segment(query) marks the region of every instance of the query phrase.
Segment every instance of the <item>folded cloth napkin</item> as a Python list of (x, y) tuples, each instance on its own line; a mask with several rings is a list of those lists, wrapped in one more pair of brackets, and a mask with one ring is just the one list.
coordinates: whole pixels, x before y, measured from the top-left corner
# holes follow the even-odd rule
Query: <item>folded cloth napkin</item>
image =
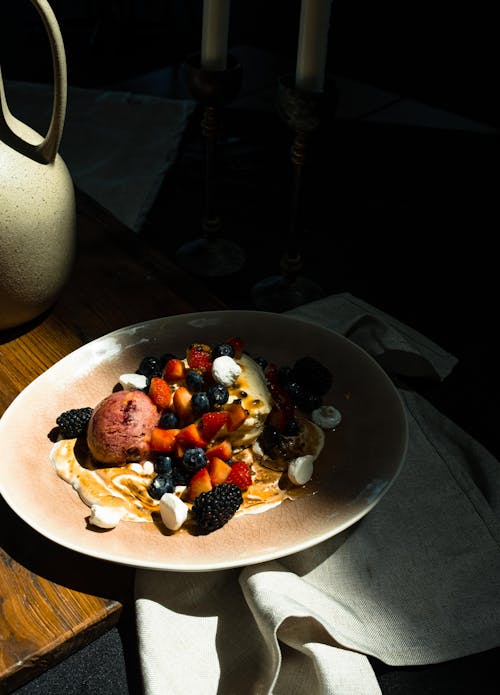
[[(96, 200), (133, 231), (139, 232), (170, 166), (174, 163), (180, 141), (195, 104), (192, 100), (176, 100), (125, 92), (68, 87), (67, 107), (60, 152), (76, 186)], [(4, 84), (10, 111), (16, 118), (44, 136), (47, 131), (52, 110), (53, 89), (51, 85), (9, 81)]]
[[(141, 667), (146, 695), (192, 692), (223, 695), (240, 693), (284, 695), (296, 694), (373, 695), (382, 692), (368, 657), (374, 657), (391, 666), (429, 665), (477, 653), (500, 645), (500, 466), (497, 460), (481, 445), (416, 393), (399, 385), (409, 424), (409, 445), (406, 460), (396, 481), (376, 506), (355, 525), (321, 544), (283, 559), (231, 570), (202, 573), (178, 573), (136, 570), (136, 618)], [(350, 294), (338, 294), (295, 309), (290, 314), (343, 333), (375, 357), (391, 373), (391, 355), (395, 357), (395, 374), (426, 374), (433, 378), (444, 378), (453, 368), (457, 360), (420, 334)]]

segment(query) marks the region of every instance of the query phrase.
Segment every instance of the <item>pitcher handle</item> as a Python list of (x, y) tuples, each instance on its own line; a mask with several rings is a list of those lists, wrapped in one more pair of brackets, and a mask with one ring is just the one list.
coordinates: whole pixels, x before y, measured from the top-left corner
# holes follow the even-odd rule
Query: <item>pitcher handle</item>
[(50, 42), (52, 56), (54, 84), (53, 105), (51, 119), (46, 136), (36, 148), (44, 161), (50, 163), (54, 161), (58, 152), (62, 136), (65, 118), (67, 101), (67, 70), (65, 48), (58, 22), (52, 9), (46, 0), (31, 0), (42, 19)]
[(67, 80), (66, 59), (64, 45), (58, 23), (50, 6), (46, 0), (30, 0), (43, 20), (49, 39), (51, 48), (54, 80), (53, 103), (51, 118), (46, 135), (38, 145), (33, 145), (22, 138), (11, 128), (12, 120), (16, 120), (10, 112), (6, 100), (0, 73), (0, 129), (9, 144), (25, 155), (43, 164), (53, 163), (57, 155), (60, 145), (66, 112), (67, 96)]

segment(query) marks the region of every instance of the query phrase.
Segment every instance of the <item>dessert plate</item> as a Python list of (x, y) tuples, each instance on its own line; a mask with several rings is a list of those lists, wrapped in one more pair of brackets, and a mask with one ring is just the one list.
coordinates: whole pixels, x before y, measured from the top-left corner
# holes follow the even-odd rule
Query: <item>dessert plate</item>
[[(320, 326), (286, 315), (255, 311), (229, 310), (186, 314), (157, 319), (122, 328), (85, 345), (60, 360), (21, 392), (0, 419), (0, 493), (18, 516), (43, 535), (62, 546), (93, 557), (140, 568), (176, 571), (206, 571), (253, 564), (285, 556), (311, 547), (343, 531), (365, 516), (382, 498), (396, 478), (404, 461), (407, 445), (407, 424), (401, 398), (386, 373), (365, 351), (341, 335)], [(112, 391), (120, 374), (135, 371), (142, 357), (167, 352), (182, 354), (191, 342), (214, 344), (235, 335), (242, 336), (246, 351), (281, 365), (291, 365), (299, 358), (310, 354), (330, 369), (334, 385), (323, 401), (341, 410), (343, 420), (335, 430), (326, 433), (325, 448), (315, 464), (316, 493), (285, 502), (262, 513), (238, 516), (220, 529), (205, 536), (168, 532), (160, 523), (122, 522), (114, 529), (102, 530), (88, 525), (89, 511), (72, 487), (58, 477), (48, 457), (52, 445), (48, 435), (61, 411), (95, 405)]]

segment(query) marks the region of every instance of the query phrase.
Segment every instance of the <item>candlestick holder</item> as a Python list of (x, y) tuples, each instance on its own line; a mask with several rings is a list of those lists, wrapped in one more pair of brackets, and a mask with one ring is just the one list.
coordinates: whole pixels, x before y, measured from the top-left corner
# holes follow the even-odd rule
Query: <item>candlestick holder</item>
[(245, 264), (245, 254), (241, 247), (232, 241), (221, 236), (222, 222), (218, 213), (215, 199), (216, 161), (217, 142), (219, 134), (221, 109), (234, 98), (241, 88), (242, 70), (241, 66), (234, 56), (227, 54), (227, 68), (223, 70), (206, 70), (201, 67), (200, 53), (188, 55), (184, 66), (187, 72), (187, 83), (191, 93), (204, 108), (201, 126), (206, 145), (205, 190), (205, 206), (201, 226), (202, 232), (200, 236), (181, 245), (175, 254), (177, 263), (193, 274), (208, 277), (224, 276), (238, 271)]
[(293, 76), (287, 75), (280, 78), (278, 85), (277, 108), (278, 115), (294, 133), (290, 154), (292, 169), (292, 183), (290, 217), (286, 246), (280, 261), (281, 274), (274, 275), (257, 282), (252, 289), (252, 300), (257, 309), (281, 312), (320, 298), (324, 294), (322, 288), (314, 281), (302, 275), (303, 265), (302, 251), (303, 219), (303, 183), (307, 149), (311, 135), (317, 130), (325, 111), (333, 114), (336, 103), (336, 90), (333, 82), (328, 80), (324, 92), (311, 92), (298, 89), (293, 86)]

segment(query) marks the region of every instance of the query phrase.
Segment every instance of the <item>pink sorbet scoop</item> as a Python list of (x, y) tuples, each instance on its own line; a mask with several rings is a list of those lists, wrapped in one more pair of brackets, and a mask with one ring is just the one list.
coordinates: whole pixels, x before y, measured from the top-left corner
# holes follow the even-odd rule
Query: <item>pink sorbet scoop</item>
[(101, 401), (94, 409), (88, 426), (87, 437), (87, 443), (90, 451), (95, 460), (101, 463), (114, 466), (119, 466), (130, 462), (147, 460), (150, 452), (150, 439), (152, 429), (158, 425), (160, 414), (156, 406), (146, 394), (139, 390), (124, 390), (112, 393)]

